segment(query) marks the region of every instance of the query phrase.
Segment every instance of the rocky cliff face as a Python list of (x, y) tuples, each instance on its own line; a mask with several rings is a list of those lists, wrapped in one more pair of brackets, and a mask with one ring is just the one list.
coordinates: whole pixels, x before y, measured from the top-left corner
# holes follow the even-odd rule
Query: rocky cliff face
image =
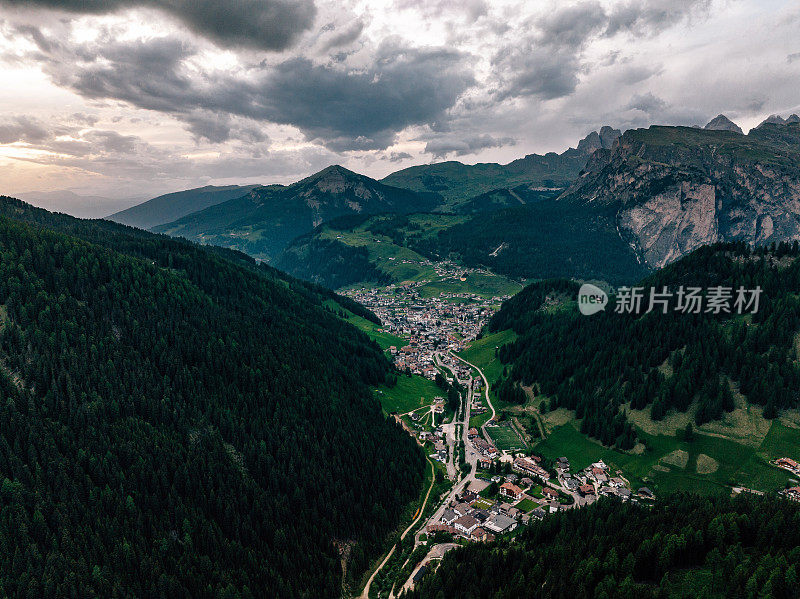
[(784, 240), (800, 240), (800, 123), (764, 124), (746, 136), (727, 130), (708, 130), (679, 127), (657, 127), (626, 132), (610, 150), (599, 150), (593, 153), (583, 173), (557, 201), (576, 203), (576, 209), (601, 208), (615, 212), (618, 234), (634, 249), (641, 261), (653, 268), (661, 267), (703, 245), (720, 241), (742, 241), (761, 244)]

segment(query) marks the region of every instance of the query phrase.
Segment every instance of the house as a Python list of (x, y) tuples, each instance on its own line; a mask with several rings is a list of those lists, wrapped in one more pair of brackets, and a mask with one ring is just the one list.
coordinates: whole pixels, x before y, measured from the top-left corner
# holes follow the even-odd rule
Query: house
[(654, 494), (649, 488), (645, 487), (641, 487), (638, 492), (639, 497), (646, 499), (655, 499), (655, 495)]
[(473, 427), (468, 430), (468, 439), (472, 439), (477, 438), (479, 434), (477, 428)]
[(468, 514), (472, 512), (473, 508), (467, 503), (459, 503), (454, 506), (453, 511), (460, 517)]
[(459, 517), (454, 510), (447, 508), (449, 509), (445, 509), (442, 515), (441, 520), (444, 524), (450, 525)]
[(516, 500), (520, 498), (523, 492), (518, 486), (512, 483), (506, 482), (501, 485), (499, 490), (500, 494), (511, 499)]
[(470, 534), (470, 540), (481, 541), (485, 539), (487, 532), (485, 529), (479, 526), (473, 530)]
[(596, 492), (594, 486), (589, 484), (581, 485), (578, 490), (581, 496), (585, 497), (590, 496), (595, 496)]
[(453, 526), (446, 525), (442, 524), (435, 524), (431, 525), (428, 525), (426, 529), (429, 535), (439, 532), (456, 535), (458, 533)]
[(795, 486), (797, 487), (792, 487), (785, 490), (786, 496), (797, 501), (800, 501), (800, 486)]
[(530, 513), (531, 517), (532, 517), (538, 520), (542, 520), (545, 517), (546, 513), (542, 508), (536, 508)]
[(775, 463), (782, 468), (784, 468), (796, 472), (800, 473), (800, 464), (793, 460), (789, 458), (778, 458)]
[(592, 467), (591, 472), (592, 476), (597, 482), (602, 483), (606, 482), (608, 479), (605, 470), (601, 468), (597, 467)]
[(543, 487), (542, 492), (545, 498), (552, 500), (558, 500), (559, 494), (556, 490), (549, 487)]
[(542, 480), (546, 480), (550, 477), (549, 473), (530, 458), (521, 457), (513, 460), (512, 469), (517, 472), (541, 478)]
[(565, 457), (559, 457), (557, 460), (557, 468), (564, 470), (569, 470), (570, 468), (570, 464), (567, 458)]
[(521, 479), (520, 484), (524, 487), (531, 488), (534, 484), (534, 482), (531, 478), (525, 477)]
[(476, 508), (470, 515), (480, 522), (482, 523), (487, 520), (490, 516), (490, 512), (480, 508)]
[(482, 469), (487, 469), (491, 467), (492, 461), (489, 457), (479, 456), (478, 459), (478, 466)]
[(478, 494), (470, 490), (465, 490), (460, 496), (461, 502), (467, 503), (471, 503), (479, 499), (480, 497)]
[(480, 524), (478, 520), (469, 515), (464, 515), (457, 519), (453, 524), (454, 528), (458, 531), (465, 535), (469, 535)]
[(517, 524), (516, 520), (502, 514), (496, 514), (489, 519), (484, 525), (485, 528), (493, 532), (500, 534), (513, 531), (516, 528)]
[(617, 495), (625, 501), (629, 499), (631, 499), (630, 498), (632, 494), (631, 490), (626, 488), (619, 488), (617, 491)]
[(508, 503), (502, 503), (497, 506), (497, 510), (496, 513), (502, 513), (507, 514), (508, 510), (512, 509), (512, 506)]
[(567, 490), (572, 491), (576, 491), (580, 487), (580, 483), (577, 479), (570, 477), (565, 477), (563, 480), (563, 485)]

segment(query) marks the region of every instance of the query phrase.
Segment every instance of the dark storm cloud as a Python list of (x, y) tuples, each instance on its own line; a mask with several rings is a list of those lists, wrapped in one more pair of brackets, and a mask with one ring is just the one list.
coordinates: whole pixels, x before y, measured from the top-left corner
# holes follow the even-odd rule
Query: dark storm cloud
[(391, 145), (397, 132), (410, 125), (431, 123), (442, 118), (474, 80), (463, 53), (438, 48), (409, 48), (388, 44), (379, 48), (371, 66), (356, 71), (333, 65), (318, 65), (305, 58), (293, 58), (277, 64), (253, 69), (245, 76), (234, 73), (209, 74), (186, 68), (185, 61), (194, 56), (195, 49), (184, 42), (171, 38), (117, 41), (109, 33), (92, 43), (71, 46), (46, 39), (38, 42), (39, 36), (28, 35), (39, 47), (44, 70), (58, 85), (70, 88), (86, 98), (120, 100), (137, 107), (168, 113), (185, 122), (195, 135), (218, 143), (236, 135), (226, 119), (232, 117), (296, 126), (310, 139), (316, 139), (335, 151), (381, 149)]
[(509, 145), (513, 145), (517, 142), (511, 137), (497, 138), (487, 134), (464, 138), (457, 137), (447, 138), (441, 138), (429, 141), (426, 145), (424, 152), (433, 154), (437, 158), (443, 158), (451, 154), (458, 156), (462, 156), (476, 153), (484, 149), (493, 148)]
[(132, 8), (151, 8), (163, 11), (179, 20), (189, 29), (201, 36), (211, 40), (222, 46), (241, 47), (262, 50), (282, 50), (291, 46), (300, 34), (312, 26), (316, 15), (316, 9), (313, 0), (238, 0), (232, 1), (210, 0), (0, 0), (0, 5), (22, 8), (41, 8), (83, 14), (104, 14)]
[(385, 148), (393, 142), (395, 133), (410, 125), (430, 123), (440, 119), (474, 81), (462, 54), (444, 49), (415, 49), (388, 47), (379, 52), (374, 65), (364, 70), (351, 72), (314, 64), (303, 58), (289, 60), (277, 66), (250, 95), (259, 105), (255, 111), (268, 120), (297, 126), (311, 138), (319, 138), (329, 147), (340, 150)]

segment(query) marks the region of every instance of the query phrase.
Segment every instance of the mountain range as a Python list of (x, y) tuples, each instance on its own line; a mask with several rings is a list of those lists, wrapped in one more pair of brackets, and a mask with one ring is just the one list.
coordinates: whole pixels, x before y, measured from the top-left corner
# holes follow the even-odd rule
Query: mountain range
[(248, 194), (196, 212), (170, 223), (154, 227), (154, 231), (187, 238), (204, 243), (239, 249), (261, 260), (272, 261), (295, 238), (308, 232), (326, 220), (349, 214), (368, 214), (384, 212), (408, 213), (430, 211), (436, 204), (436, 198), (387, 185), (335, 165), (288, 186), (274, 185), (253, 188)]
[[(378, 181), (335, 165), (293, 184), (235, 188), (204, 188), (160, 197), (111, 218), (142, 226), (187, 211), (178, 219), (151, 226), (154, 231), (240, 250), (260, 260), (282, 265), (298, 275), (326, 282), (326, 264), (364, 264), (364, 268), (348, 268), (348, 277), (333, 276), (328, 282), (354, 279), (361, 270), (375, 280), (382, 277), (362, 254), (358, 256), (335, 239), (316, 240), (314, 229), (338, 217), (387, 213), (402, 214), (432, 212), (465, 216), (448, 222), (432, 236), (404, 236), (404, 245), (431, 260), (451, 256), (470, 266), (484, 266), (511, 277), (536, 278), (559, 276), (603, 279), (616, 284), (631, 281), (706, 244), (721, 241), (768, 242), (800, 238), (800, 180), (797, 169), (800, 152), (800, 118), (772, 116), (745, 135), (737, 125), (721, 114), (702, 127), (658, 126), (621, 132), (606, 125), (561, 154), (530, 155), (509, 163), (468, 165), (452, 161), (403, 169)], [(153, 214), (148, 223), (135, 215)]]

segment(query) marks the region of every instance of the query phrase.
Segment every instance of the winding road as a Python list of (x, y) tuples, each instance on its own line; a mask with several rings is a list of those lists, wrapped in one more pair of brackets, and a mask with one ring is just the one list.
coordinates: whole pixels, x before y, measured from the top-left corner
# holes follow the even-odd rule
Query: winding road
[[(431, 483), (426, 494), (417, 516), (407, 528), (403, 532), (400, 536), (400, 540), (402, 541), (422, 517), (425, 511), (429, 497), (435, 482), (435, 467), (429, 458), (427, 461), (431, 467), (432, 471)], [(396, 542), (384, 559), (375, 570), (368, 580), (360, 597), (362, 599), (368, 599), (371, 585), (377, 574), (381, 570), (391, 557), (396, 549)]]

